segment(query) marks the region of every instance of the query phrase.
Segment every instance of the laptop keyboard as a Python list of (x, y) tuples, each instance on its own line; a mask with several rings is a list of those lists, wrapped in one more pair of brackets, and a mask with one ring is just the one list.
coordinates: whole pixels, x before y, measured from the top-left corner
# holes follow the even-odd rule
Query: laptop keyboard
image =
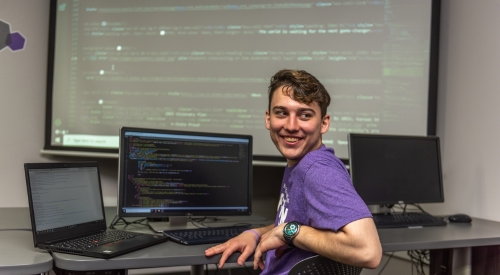
[(54, 245), (61, 248), (75, 249), (80, 250), (84, 250), (99, 246), (105, 244), (113, 242), (132, 238), (142, 234), (139, 233), (122, 231), (115, 230), (117, 231), (108, 231), (88, 236), (67, 241), (55, 244)]
[(421, 212), (406, 212), (404, 213), (385, 213), (373, 214), (374, 221), (377, 228), (386, 228), (409, 227), (413, 227), (436, 226), (444, 226), (448, 224), (441, 218), (433, 216), (427, 213)]
[(168, 237), (172, 240), (179, 243), (186, 244), (199, 244), (220, 243), (224, 242), (240, 234), (244, 231), (251, 228), (248, 226), (229, 226), (227, 227), (198, 228), (194, 229), (168, 230), (164, 230), (163, 234)]

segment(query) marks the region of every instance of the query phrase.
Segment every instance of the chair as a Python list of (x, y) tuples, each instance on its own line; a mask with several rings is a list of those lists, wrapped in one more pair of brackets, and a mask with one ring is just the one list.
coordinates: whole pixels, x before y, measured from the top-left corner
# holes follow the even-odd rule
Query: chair
[(340, 263), (335, 261), (319, 255), (316, 255), (305, 259), (295, 264), (289, 272), (288, 275), (324, 275), (322, 274), (331, 275), (358, 275), (362, 272), (362, 268)]

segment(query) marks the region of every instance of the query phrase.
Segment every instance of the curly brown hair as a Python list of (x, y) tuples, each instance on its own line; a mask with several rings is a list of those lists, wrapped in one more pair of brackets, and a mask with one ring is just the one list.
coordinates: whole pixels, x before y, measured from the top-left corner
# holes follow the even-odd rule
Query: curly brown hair
[(329, 106), (331, 99), (328, 92), (322, 84), (311, 74), (303, 70), (294, 70), (284, 69), (277, 72), (270, 80), (270, 84), (268, 88), (269, 99), (268, 110), (270, 110), (271, 101), (274, 93), (281, 86), (285, 87), (282, 92), (294, 100), (305, 104), (309, 104), (316, 101), (319, 105), (321, 110), (321, 118), (326, 115), (328, 106)]

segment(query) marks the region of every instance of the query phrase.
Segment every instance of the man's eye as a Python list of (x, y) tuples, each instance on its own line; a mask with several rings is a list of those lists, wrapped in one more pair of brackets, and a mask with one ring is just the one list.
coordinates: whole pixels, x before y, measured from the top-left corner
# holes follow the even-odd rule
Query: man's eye
[(301, 114), (301, 117), (304, 118), (311, 118), (312, 116), (312, 115), (308, 113), (305, 113)]

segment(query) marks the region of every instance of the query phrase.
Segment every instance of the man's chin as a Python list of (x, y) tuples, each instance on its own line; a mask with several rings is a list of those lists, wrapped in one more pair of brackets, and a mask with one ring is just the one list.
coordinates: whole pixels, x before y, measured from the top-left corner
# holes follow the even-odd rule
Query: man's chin
[(299, 160), (303, 157), (297, 154), (292, 154), (282, 153), (282, 155), (288, 160), (286, 161), (296, 162), (301, 161)]

